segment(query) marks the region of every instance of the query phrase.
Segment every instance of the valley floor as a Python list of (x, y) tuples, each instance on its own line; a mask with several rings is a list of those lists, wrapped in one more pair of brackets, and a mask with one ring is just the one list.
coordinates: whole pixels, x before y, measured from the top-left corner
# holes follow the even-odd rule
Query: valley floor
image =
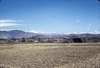
[(0, 68), (100, 68), (100, 43), (36, 43), (34, 44), (0, 44)]

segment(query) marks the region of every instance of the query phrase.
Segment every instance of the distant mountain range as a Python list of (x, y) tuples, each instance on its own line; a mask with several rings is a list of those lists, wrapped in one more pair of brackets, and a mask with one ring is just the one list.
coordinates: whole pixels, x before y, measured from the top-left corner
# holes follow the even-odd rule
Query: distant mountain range
[(19, 30), (12, 30), (10, 31), (0, 31), (0, 39), (4, 39), (17, 38), (28, 38), (32, 37), (41, 38), (65, 38), (69, 39), (76, 38), (100, 38), (100, 34), (91, 34), (87, 33), (81, 34), (55, 34), (57, 33), (51, 34), (42, 34), (36, 33), (26, 32)]
[(31, 37), (35, 35), (34, 33), (25, 32), (20, 30), (12, 30), (10, 31), (0, 31), (0, 39), (4, 39), (17, 38), (26, 38)]

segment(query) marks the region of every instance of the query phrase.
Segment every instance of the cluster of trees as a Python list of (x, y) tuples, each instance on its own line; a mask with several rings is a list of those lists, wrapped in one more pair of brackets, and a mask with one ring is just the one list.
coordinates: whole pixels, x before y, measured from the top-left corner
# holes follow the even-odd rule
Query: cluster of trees
[(69, 39), (65, 38), (19, 38), (21, 39), (17, 38), (17, 39), (12, 38), (10, 39), (0, 39), (0, 43), (80, 43), (93, 42), (100, 42), (100, 38), (73, 38)]

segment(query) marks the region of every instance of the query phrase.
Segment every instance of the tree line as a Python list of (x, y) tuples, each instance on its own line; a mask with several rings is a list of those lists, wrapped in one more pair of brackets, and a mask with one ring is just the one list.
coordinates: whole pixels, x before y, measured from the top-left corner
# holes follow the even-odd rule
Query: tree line
[(92, 38), (70, 38), (72, 39), (64, 38), (18, 38), (4, 39), (0, 39), (0, 43), (84, 43), (91, 42), (95, 43), (96, 42), (100, 42), (100, 38), (94, 38), (96, 37)]

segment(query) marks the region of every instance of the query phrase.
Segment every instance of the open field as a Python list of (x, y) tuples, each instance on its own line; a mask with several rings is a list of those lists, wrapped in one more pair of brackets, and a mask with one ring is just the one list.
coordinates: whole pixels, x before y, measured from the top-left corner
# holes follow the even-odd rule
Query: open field
[(0, 68), (100, 68), (100, 43), (81, 43), (83, 44), (79, 43), (52, 43), (54, 44), (50, 43), (37, 43), (35, 44), (0, 44)]

